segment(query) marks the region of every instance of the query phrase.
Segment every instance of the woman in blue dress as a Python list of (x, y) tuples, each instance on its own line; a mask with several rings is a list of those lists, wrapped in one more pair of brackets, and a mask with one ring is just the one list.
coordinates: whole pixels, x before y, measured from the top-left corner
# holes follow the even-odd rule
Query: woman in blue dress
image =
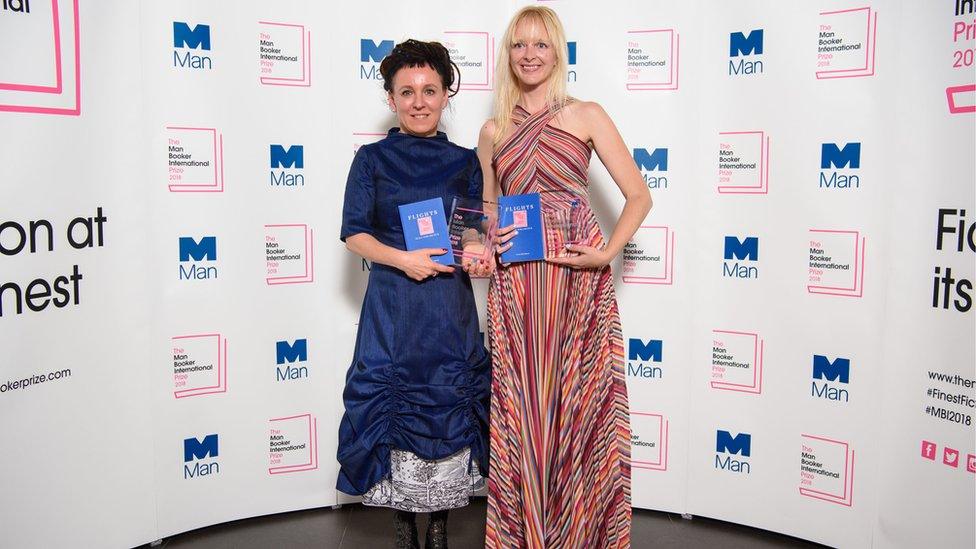
[(470, 493), (483, 487), (488, 465), (487, 439), (491, 360), (483, 344), (469, 275), (431, 260), (431, 256), (451, 251), (438, 249), (406, 250), (397, 206), (440, 197), (447, 212), (455, 196), (482, 198), (482, 173), (475, 152), (452, 143), (437, 129), (441, 113), (456, 90), (455, 66), (441, 43), (408, 40), (396, 46), (380, 65), (389, 105), (400, 122), (385, 139), (358, 149), (347, 180), (340, 237), (349, 250), (372, 261), (354, 352), (343, 395), (345, 413), (340, 424), (338, 457), (341, 467), (336, 488), (345, 493), (363, 496), (363, 504), (395, 508), (397, 547), (419, 547), (415, 513), (431, 512), (425, 547), (446, 547), (447, 510), (467, 505)]

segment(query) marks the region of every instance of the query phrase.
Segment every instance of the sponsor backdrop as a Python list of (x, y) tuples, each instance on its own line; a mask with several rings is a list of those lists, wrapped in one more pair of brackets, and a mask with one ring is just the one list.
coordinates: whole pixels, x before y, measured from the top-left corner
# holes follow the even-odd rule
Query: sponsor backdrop
[[(336, 437), (342, 392), (369, 264), (344, 250), (337, 237), (346, 170), (357, 147), (380, 139), (394, 123), (378, 78), (378, 63), (397, 41), (410, 37), (442, 40), (460, 66), (462, 89), (442, 123), (454, 142), (473, 147), (494, 88), (494, 62), (504, 23), (521, 2), (362, 2), (332, 8), (314, 2), (194, 2), (143, 3), (72, 0), (4, 0), (0, 5), (0, 122), (0, 267), (0, 435), (0, 547), (47, 546), (62, 543), (124, 547), (239, 518), (353, 501), (334, 490)], [(547, 1), (562, 17), (568, 33), (571, 94), (600, 102), (616, 122), (655, 200), (655, 207), (614, 267), (623, 322), (633, 435), (634, 507), (710, 516), (843, 547), (974, 546), (974, 435), (974, 166), (976, 18), (972, 1), (666, 2)], [(603, 167), (594, 160), (591, 192), (607, 232), (623, 202)], [(475, 283), (482, 305), (487, 284)]]

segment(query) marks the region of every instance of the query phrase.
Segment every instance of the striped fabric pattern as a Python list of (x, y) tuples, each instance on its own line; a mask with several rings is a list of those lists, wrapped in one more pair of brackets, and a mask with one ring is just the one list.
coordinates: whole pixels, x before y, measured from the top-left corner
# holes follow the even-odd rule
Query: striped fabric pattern
[[(630, 547), (630, 433), (620, 321), (610, 267), (597, 270), (574, 270), (538, 260), (497, 269), (491, 282), (488, 299), (488, 324), (493, 360), (491, 412), (491, 454), (486, 548), (621, 548)], [(516, 132), (495, 149), (494, 168), (505, 195), (542, 192), (543, 206), (555, 196), (575, 197), (583, 202), (585, 214), (581, 230), (587, 245), (602, 246), (604, 237), (586, 199), (590, 148), (570, 133), (548, 124), (553, 116), (547, 109), (531, 115), (519, 107), (512, 113)]]

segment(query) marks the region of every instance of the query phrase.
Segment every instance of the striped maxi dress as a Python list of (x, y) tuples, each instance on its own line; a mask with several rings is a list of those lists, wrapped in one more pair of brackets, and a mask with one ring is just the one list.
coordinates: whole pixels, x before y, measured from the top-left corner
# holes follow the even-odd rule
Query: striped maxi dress
[[(625, 548), (630, 546), (631, 509), (630, 488), (630, 433), (620, 322), (610, 266), (597, 270), (576, 270), (537, 260), (497, 269), (490, 284), (487, 307), (493, 366), (490, 429), (491, 450), (486, 548)], [(514, 135), (497, 145), (493, 165), (504, 195), (541, 192), (544, 209), (549, 196), (563, 195), (580, 199), (584, 206), (580, 229), (585, 244), (600, 247), (604, 239), (595, 217), (587, 205), (587, 172), (591, 152), (588, 145), (569, 133), (549, 124), (553, 115), (546, 109), (532, 115), (517, 106), (513, 115)]]

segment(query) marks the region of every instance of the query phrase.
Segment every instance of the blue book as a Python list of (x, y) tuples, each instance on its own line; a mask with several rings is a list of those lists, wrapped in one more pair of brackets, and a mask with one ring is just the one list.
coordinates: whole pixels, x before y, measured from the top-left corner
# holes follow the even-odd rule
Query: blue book
[(432, 260), (440, 264), (451, 266), (454, 262), (443, 201), (440, 197), (398, 206), (407, 251), (411, 251), (424, 248), (443, 248), (447, 253), (431, 256)]
[(518, 234), (510, 240), (511, 248), (501, 254), (501, 259), (503, 263), (543, 260), (545, 256), (540, 197), (538, 193), (523, 194), (499, 197), (499, 228), (515, 225)]

